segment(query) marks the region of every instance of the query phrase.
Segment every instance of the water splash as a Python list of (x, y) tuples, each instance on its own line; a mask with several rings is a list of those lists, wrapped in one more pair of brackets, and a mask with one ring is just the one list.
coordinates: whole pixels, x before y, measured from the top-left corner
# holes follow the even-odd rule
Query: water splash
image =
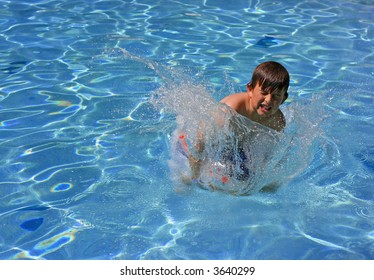
[[(182, 71), (170, 68), (147, 59), (141, 58), (123, 49), (119, 49), (126, 58), (145, 64), (161, 78), (163, 83), (151, 96), (151, 103), (161, 111), (172, 114), (175, 118), (177, 129), (170, 135), (170, 158), (169, 163), (171, 175), (175, 184), (180, 186), (186, 183), (191, 176), (187, 155), (191, 153), (202, 161), (201, 175), (198, 179), (198, 185), (204, 188), (223, 191), (236, 195), (247, 195), (258, 191), (262, 189), (273, 190), (307, 170), (315, 151), (316, 139), (322, 139), (320, 127), (324, 114), (320, 112), (317, 117), (311, 118), (311, 111), (316, 110), (305, 105), (293, 106), (284, 110), (290, 124), (282, 134), (252, 121), (238, 114), (227, 106), (216, 101), (206, 83), (196, 80), (191, 76)], [(204, 152), (198, 153), (195, 148), (202, 136), (204, 144)]]

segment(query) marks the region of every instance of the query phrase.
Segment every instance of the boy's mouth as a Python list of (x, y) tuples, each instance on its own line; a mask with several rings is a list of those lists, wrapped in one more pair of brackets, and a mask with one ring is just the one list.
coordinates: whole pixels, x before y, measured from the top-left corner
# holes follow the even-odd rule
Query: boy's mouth
[(263, 110), (261, 111), (268, 112), (271, 110), (271, 106), (269, 106), (265, 104), (260, 104), (260, 108)]

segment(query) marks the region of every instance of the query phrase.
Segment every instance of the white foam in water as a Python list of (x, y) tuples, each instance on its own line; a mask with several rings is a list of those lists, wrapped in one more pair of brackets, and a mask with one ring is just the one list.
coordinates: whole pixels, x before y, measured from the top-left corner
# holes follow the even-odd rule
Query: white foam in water
[[(280, 133), (254, 122), (238, 114), (227, 106), (213, 99), (212, 94), (202, 82), (194, 81), (192, 77), (174, 69), (170, 69), (152, 61), (140, 58), (122, 49), (122, 53), (128, 58), (143, 63), (153, 70), (163, 81), (162, 86), (154, 92), (151, 98), (152, 104), (158, 108), (173, 114), (176, 118), (177, 128), (171, 135), (171, 145), (169, 166), (174, 183), (178, 186), (182, 186), (187, 178), (191, 176), (186, 150), (201, 159), (203, 163), (198, 185), (204, 188), (223, 191), (236, 195), (248, 195), (263, 189), (273, 189), (285, 183), (306, 170), (312, 158), (313, 141), (321, 135), (318, 125), (321, 119), (312, 120), (306, 106), (288, 108), (284, 111), (287, 119), (288, 125), (284, 132)], [(204, 150), (202, 154), (195, 153), (198, 136), (201, 131), (203, 132)]]

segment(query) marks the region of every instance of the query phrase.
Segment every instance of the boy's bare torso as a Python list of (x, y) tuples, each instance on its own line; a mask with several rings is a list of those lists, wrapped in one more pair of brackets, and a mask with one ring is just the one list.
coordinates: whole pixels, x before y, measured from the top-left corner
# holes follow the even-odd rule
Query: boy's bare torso
[(229, 106), (234, 110), (241, 115), (259, 123), (264, 126), (268, 127), (277, 131), (282, 131), (285, 126), (285, 118), (283, 114), (279, 109), (272, 114), (261, 118), (254, 119), (249, 112), (248, 104), (249, 100), (248, 93), (246, 92), (241, 92), (228, 96), (221, 100), (221, 102)]

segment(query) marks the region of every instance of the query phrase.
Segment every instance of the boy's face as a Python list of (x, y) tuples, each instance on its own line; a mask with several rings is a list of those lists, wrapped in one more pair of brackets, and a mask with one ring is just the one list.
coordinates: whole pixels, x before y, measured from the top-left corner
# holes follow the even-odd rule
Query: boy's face
[(271, 115), (278, 111), (279, 107), (285, 98), (285, 89), (277, 91), (277, 90), (272, 92), (268, 89), (264, 89), (257, 83), (255, 87), (250, 84), (247, 85), (248, 94), (249, 94), (251, 102), (250, 101), (251, 110), (255, 112), (260, 116), (266, 117)]

